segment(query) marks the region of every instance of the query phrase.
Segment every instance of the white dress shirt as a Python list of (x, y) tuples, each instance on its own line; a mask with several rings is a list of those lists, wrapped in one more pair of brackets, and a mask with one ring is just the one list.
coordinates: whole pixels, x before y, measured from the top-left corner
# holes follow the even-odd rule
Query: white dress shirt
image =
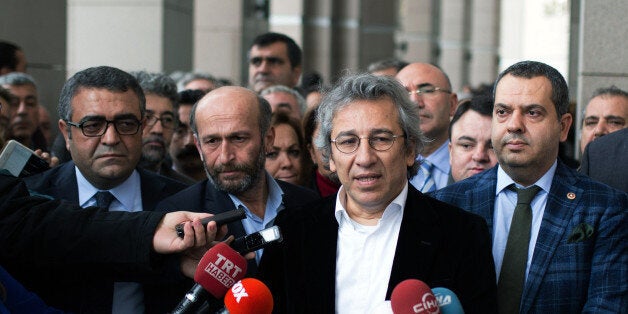
[[(515, 183), (505, 172), (499, 165), (497, 172), (496, 198), (494, 212), (493, 239), (493, 246), (492, 251), (495, 264), (496, 278), (499, 278), (503, 257), (505, 251), (512, 218), (517, 202), (517, 192), (508, 189), (508, 186)], [(533, 184), (541, 188), (534, 198), (531, 202), (532, 214), (532, 222), (526, 270), (526, 279), (530, 267), (536, 242), (543, 217), (544, 210), (547, 202), (547, 197), (550, 190), (554, 174), (557, 167), (556, 161), (550, 168), (538, 181)], [(527, 188), (520, 185), (516, 183), (517, 188)]]
[(349, 217), (345, 208), (346, 192), (342, 186), (337, 195), (335, 211), (335, 215), (339, 225), (337, 245), (336, 270), (336, 293), (335, 304), (337, 313), (370, 313), (384, 302), (386, 296), (400, 228), (408, 190), (408, 182), (401, 192), (386, 208), (377, 225), (373, 226), (361, 225)]

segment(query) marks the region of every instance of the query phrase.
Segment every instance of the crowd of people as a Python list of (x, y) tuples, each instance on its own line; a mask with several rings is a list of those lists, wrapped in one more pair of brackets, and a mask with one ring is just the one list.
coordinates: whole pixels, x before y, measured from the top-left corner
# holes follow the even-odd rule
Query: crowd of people
[[(532, 61), (517, 62), (500, 73), (492, 87), (458, 95), (444, 70), (432, 64), (391, 59), (373, 63), (362, 73), (347, 74), (329, 86), (316, 73), (302, 73), (302, 50), (290, 37), (277, 33), (260, 34), (248, 48), (248, 86), (241, 87), (206, 73), (171, 73), (129, 72), (106, 65), (80, 70), (65, 82), (57, 105), (59, 135), (52, 138), (50, 115), (38, 101), (36, 79), (25, 73), (26, 55), (17, 45), (0, 41), (0, 147), (15, 139), (48, 162), (52, 169), (20, 179), (0, 171), (0, 312), (66, 311), (80, 313), (161, 313), (171, 311), (193, 283), (191, 279), (199, 259), (215, 240), (246, 235), (279, 225), (284, 240), (257, 251), (248, 261), (247, 276), (260, 278), (271, 290), (276, 313), (370, 313), (390, 302), (392, 290), (405, 279), (419, 279), (431, 287), (445, 287), (456, 293), (466, 313), (529, 313), (622, 312), (628, 310), (628, 175), (621, 165), (627, 153), (628, 92), (614, 86), (599, 89), (592, 96), (579, 123), (569, 111), (568, 86), (560, 73), (548, 64)], [(582, 168), (574, 170), (558, 150), (576, 123), (581, 124)], [(198, 219), (242, 207), (247, 217), (221, 228), (210, 222), (205, 229)], [(178, 238), (173, 226), (185, 222), (185, 237)]]

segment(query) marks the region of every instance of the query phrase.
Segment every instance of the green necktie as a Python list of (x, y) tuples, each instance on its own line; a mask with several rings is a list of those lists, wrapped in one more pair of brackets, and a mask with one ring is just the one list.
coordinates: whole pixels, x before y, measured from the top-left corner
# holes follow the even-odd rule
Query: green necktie
[(525, 276), (531, 230), (532, 216), (531, 202), (540, 189), (537, 185), (526, 189), (518, 189), (513, 184), (508, 188), (517, 192), (517, 204), (514, 211), (509, 232), (498, 283), (498, 303), (499, 313), (504, 314), (519, 313), (522, 294), (525, 282)]

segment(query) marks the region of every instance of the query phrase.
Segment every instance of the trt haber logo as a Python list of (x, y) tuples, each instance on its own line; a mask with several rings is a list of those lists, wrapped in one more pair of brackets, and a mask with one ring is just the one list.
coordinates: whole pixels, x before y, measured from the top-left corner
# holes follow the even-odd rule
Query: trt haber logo
[(234, 263), (218, 252), (217, 258), (214, 262), (210, 262), (205, 269), (205, 273), (206, 272), (217, 280), (227, 288), (232, 286), (235, 282), (234, 278), (243, 271), (242, 269), (234, 264)]

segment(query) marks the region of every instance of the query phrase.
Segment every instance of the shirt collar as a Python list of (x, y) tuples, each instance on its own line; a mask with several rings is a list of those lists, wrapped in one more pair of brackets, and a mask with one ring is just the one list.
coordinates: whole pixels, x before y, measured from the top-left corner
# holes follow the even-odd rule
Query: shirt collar
[[(404, 187), (397, 197), (393, 199), (391, 203), (387, 206), (384, 212), (380, 221), (385, 221), (395, 212), (399, 211), (403, 217), (403, 212), (405, 207), (408, 191), (408, 181), (406, 180)], [(341, 186), (338, 192), (336, 197), (335, 216), (337, 221), (340, 226), (344, 219), (350, 220), (350, 219), (343, 204), (346, 196), (346, 191), (344, 190), (344, 186)]]
[[(139, 174), (136, 170), (133, 170), (132, 174), (123, 182), (119, 185), (109, 190), (116, 199), (127, 211), (132, 211), (134, 206), (134, 200), (138, 193), (141, 193), (141, 182)], [(84, 207), (92, 198), (100, 190), (95, 187), (86, 179), (76, 165), (75, 170), (78, 187), (79, 199), (79, 203), (81, 207)]]
[[(265, 217), (275, 217), (278, 213), (284, 209), (283, 202), (283, 195), (284, 193), (279, 185), (275, 180), (268, 172), (264, 171), (264, 173), (268, 188), (268, 198), (266, 203), (265, 212)], [(252, 215), (249, 210), (239, 198), (233, 194), (229, 193), (229, 197), (235, 204), (236, 208), (240, 205), (242, 205), (247, 213), (247, 215)]]
[[(502, 168), (499, 164), (497, 171), (497, 182), (496, 189), (495, 193), (498, 194), (512, 184), (515, 184), (519, 188), (524, 188), (519, 184), (515, 183)], [(555, 161), (548, 171), (538, 180), (533, 184), (538, 186), (547, 193), (549, 193), (554, 175), (557, 167), (557, 161)]]
[(434, 165), (434, 167), (445, 173), (448, 173), (450, 169), (449, 156), (449, 150), (448, 148), (449, 140), (447, 140), (435, 151), (433, 153), (426, 157), (419, 155), (419, 160), (425, 159)]

